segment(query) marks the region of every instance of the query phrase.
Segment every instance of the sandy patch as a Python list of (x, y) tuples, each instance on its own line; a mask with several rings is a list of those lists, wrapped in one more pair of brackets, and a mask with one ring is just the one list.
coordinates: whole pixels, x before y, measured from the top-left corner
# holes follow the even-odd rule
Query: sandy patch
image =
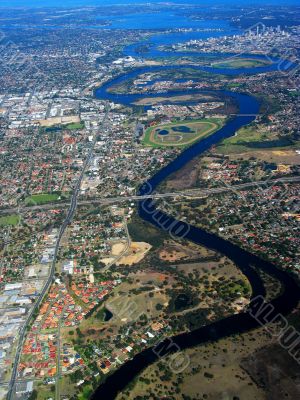
[(248, 159), (253, 156), (261, 160), (268, 162), (273, 162), (277, 164), (281, 164), (296, 165), (300, 163), (300, 154), (296, 153), (295, 149), (283, 150), (267, 150), (267, 149), (263, 151), (259, 150), (255, 151), (252, 149), (247, 153), (233, 154), (229, 156), (232, 161), (238, 158)]
[(62, 117), (51, 117), (45, 120), (39, 120), (40, 125), (44, 127), (50, 127), (55, 125), (64, 124), (74, 123), (78, 123), (80, 122), (80, 118), (77, 116), (66, 116)]
[(143, 242), (132, 242), (128, 251), (126, 255), (121, 258), (117, 264), (118, 265), (123, 264), (128, 265), (132, 265), (137, 263), (141, 261), (145, 256), (152, 246), (150, 244)]
[(160, 259), (166, 261), (175, 261), (180, 260), (184, 258), (187, 258), (187, 254), (185, 252), (178, 250), (174, 249), (170, 249), (169, 251), (164, 249), (160, 251), (159, 256)]
[(162, 63), (158, 61), (150, 60), (145, 60), (143, 63), (143, 65), (148, 65), (152, 66), (155, 65), (153, 66), (158, 65), (158, 66), (162, 65)]
[(112, 257), (106, 257), (108, 258), (104, 258), (100, 260), (100, 261), (106, 265), (106, 266), (113, 262), (114, 260), (114, 258)]
[(118, 256), (125, 250), (126, 246), (127, 245), (123, 242), (118, 242), (120, 243), (116, 243), (112, 245), (112, 252), (111, 252), (113, 256)]

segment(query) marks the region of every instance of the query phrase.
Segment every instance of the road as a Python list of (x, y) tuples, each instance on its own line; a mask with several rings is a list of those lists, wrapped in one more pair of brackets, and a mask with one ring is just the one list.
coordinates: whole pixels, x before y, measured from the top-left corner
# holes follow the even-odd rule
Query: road
[[(81, 200), (77, 202), (77, 196), (76, 199), (76, 204), (83, 206), (84, 205), (98, 204), (101, 205), (107, 205), (146, 199), (151, 198), (156, 199), (163, 198), (188, 197), (192, 196), (196, 197), (207, 196), (213, 194), (217, 194), (225, 192), (249, 189), (255, 187), (260, 187), (264, 186), (268, 187), (275, 184), (294, 182), (300, 182), (300, 176), (293, 176), (291, 177), (286, 177), (261, 181), (252, 182), (234, 185), (232, 186), (229, 185), (215, 188), (205, 189), (189, 189), (177, 192), (159, 193), (154, 193), (142, 196), (135, 195), (129, 196), (120, 196), (108, 198), (98, 197), (92, 198), (88, 200)], [(65, 208), (70, 206), (70, 202), (58, 202), (49, 204), (30, 206), (25, 206), (21, 209), (16, 207), (14, 208), (7, 208), (0, 211), (0, 215), (11, 214), (17, 213), (18, 214), (30, 211), (51, 209), (56, 208)], [(71, 205), (72, 207), (72, 200)]]
[[(75, 213), (77, 205), (77, 200), (80, 190), (80, 188), (84, 174), (91, 160), (96, 142), (98, 132), (95, 132), (93, 140), (79, 177), (74, 188), (66, 217), (60, 229), (56, 242), (54, 255), (49, 276), (41, 292), (34, 305), (28, 314), (27, 319), (24, 325), (20, 330), (18, 343), (15, 358), (8, 390), (7, 399), (10, 400), (13, 398), (13, 391), (16, 381), (19, 363), (23, 346), (26, 336), (27, 328), (31, 320), (33, 315), (39, 308), (45, 295), (48, 291), (53, 279), (55, 271), (56, 261), (62, 237), (67, 227), (71, 222)], [(103, 126), (108, 116), (109, 109), (107, 108), (105, 115), (99, 127)]]
[(57, 368), (55, 388), (55, 399), (59, 400), (60, 398), (60, 383), (59, 381), (61, 377), (61, 372), (60, 368), (61, 360), (60, 361), (61, 355), (61, 326), (63, 315), (64, 315), (65, 307), (64, 308), (58, 322), (57, 341)]

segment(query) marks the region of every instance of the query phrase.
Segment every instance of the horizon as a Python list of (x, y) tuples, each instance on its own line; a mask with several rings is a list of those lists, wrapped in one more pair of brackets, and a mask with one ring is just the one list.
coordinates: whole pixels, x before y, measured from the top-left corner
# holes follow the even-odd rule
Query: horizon
[[(59, 0), (1, 0), (0, 8), (52, 8), (82, 7), (95, 6), (121, 6), (132, 5), (145, 4), (144, 0), (65, 0), (63, 3)], [(182, 0), (173, 0), (169, 2), (165, 2), (160, 0), (152, 0), (145, 3), (148, 4), (155, 4), (183, 5), (194, 4), (200, 6), (218, 6), (230, 4), (234, 6), (243, 5), (254, 6), (252, 5), (279, 6), (281, 5), (297, 6), (299, 1), (293, 0), (286, 0), (283, 5), (281, 0), (270, 0), (264, 1), (252, 0), (254, 1), (244, 0), (235, 1), (229, 0), (221, 0), (216, 3), (212, 0), (206, 0), (201, 4), (196, 0), (190, 0), (186, 1)]]

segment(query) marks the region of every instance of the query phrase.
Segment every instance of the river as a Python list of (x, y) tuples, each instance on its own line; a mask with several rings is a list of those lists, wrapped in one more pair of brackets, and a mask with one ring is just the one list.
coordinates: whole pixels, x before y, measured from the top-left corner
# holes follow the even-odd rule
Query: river
[[(286, 315), (296, 307), (300, 298), (299, 287), (291, 276), (286, 272), (277, 268), (271, 263), (213, 234), (185, 222), (179, 221), (157, 209), (151, 199), (138, 202), (139, 217), (174, 236), (180, 237), (184, 234), (185, 239), (214, 250), (230, 258), (248, 279), (252, 288), (252, 299), (258, 296), (265, 296), (265, 288), (257, 270), (263, 271), (280, 281), (284, 290), (274, 299), (270, 302), (274, 307), (274, 311), (266, 319), (265, 323), (279, 313)], [(176, 350), (175, 343), (181, 350), (211, 341), (215, 341), (230, 335), (242, 333), (259, 326), (259, 322), (251, 316), (249, 311), (244, 311), (195, 330), (191, 332), (180, 334), (171, 338), (173, 345), (169, 349), (170, 339), (164, 339), (154, 353), (153, 347), (144, 350), (118, 368), (101, 384), (92, 397), (92, 399), (113, 399), (145, 368), (158, 360), (157, 351), (162, 356)], [(210, 136), (198, 142), (186, 149), (174, 160), (160, 170), (139, 189), (139, 195), (149, 194), (156, 190), (159, 184), (173, 173), (179, 170), (194, 158), (199, 156), (213, 145), (223, 139), (234, 135), (237, 130), (253, 121), (259, 110), (259, 103), (254, 97), (247, 94), (227, 91), (220, 91), (222, 95), (232, 97), (239, 106), (238, 115), (228, 121), (226, 125)], [(148, 67), (135, 70), (116, 78), (105, 84), (94, 93), (99, 98), (129, 105), (133, 102), (145, 96), (138, 94), (126, 94), (118, 95), (108, 92), (109, 87), (143, 73), (161, 69), (161, 67)], [(272, 71), (276, 68), (276, 63), (263, 68), (240, 69), (231, 69), (230, 74), (235, 75), (243, 73), (254, 73)], [(207, 67), (206, 71), (223, 74), (225, 70)], [(179, 66), (166, 66), (171, 69)], [(202, 70), (206, 67), (197, 67)], [(131, 53), (133, 47), (129, 47)], [(177, 91), (176, 95), (182, 93)]]

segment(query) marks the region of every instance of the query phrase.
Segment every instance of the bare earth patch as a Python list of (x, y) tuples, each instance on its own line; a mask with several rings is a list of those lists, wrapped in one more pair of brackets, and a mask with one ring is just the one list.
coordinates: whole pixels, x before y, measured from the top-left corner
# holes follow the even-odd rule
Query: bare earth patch
[(257, 150), (255, 151), (251, 150), (251, 152), (238, 154), (229, 155), (230, 160), (234, 160), (237, 158), (248, 159), (252, 157), (255, 157), (261, 160), (268, 162), (273, 162), (277, 164), (284, 163), (291, 165), (296, 165), (300, 163), (300, 154), (293, 149), (289, 149), (285, 150)]
[(117, 264), (118, 265), (123, 264), (128, 265), (132, 265), (137, 263), (141, 261), (152, 247), (151, 245), (145, 242), (132, 242), (128, 251), (126, 255), (121, 258)]
[(123, 242), (119, 242), (112, 245), (112, 255), (114, 256), (118, 256), (125, 250), (126, 246), (127, 245)]
[(49, 127), (61, 124), (78, 123), (80, 122), (80, 118), (77, 116), (65, 116), (63, 117), (51, 117), (45, 120), (40, 120), (39, 122), (41, 126), (45, 127)]

